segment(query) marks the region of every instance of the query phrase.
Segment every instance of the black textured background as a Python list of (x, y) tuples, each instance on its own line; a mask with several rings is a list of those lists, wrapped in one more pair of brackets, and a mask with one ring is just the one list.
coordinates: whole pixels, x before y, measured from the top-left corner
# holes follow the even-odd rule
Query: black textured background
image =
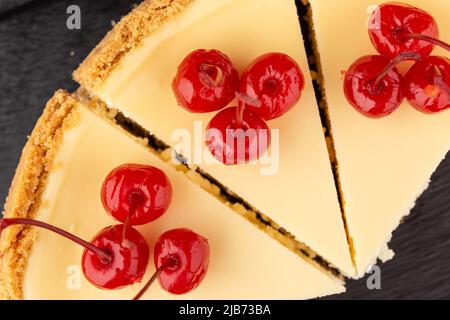
[[(71, 73), (88, 53), (111, 27), (111, 20), (117, 20), (129, 11), (136, 0), (71, 0), (0, 0), (0, 148), (1, 152), (0, 169), (0, 203), (4, 200), (23, 146), (46, 102), (56, 89), (63, 88), (74, 90), (77, 86), (71, 79)], [(367, 290), (365, 279), (349, 282), (347, 294), (329, 297), (333, 299), (450, 299), (450, 155), (433, 176), (430, 188), (425, 192), (410, 215), (395, 233), (391, 246), (397, 254), (393, 260), (381, 266), (382, 290)], [(79, 5), (82, 12), (82, 29), (71, 31), (66, 28), (66, 8), (73, 3)]]

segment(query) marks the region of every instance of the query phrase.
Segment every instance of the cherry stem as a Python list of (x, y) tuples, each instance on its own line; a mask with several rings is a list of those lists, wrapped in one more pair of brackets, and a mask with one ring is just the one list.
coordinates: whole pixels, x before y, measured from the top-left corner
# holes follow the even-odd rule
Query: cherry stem
[(237, 92), (235, 92), (235, 95), (239, 101), (238, 103), (236, 117), (237, 121), (236, 122), (237, 129), (243, 127), (243, 118), (245, 107), (245, 105), (249, 105), (257, 107), (260, 107), (261, 103), (260, 99), (250, 97), (249, 95), (243, 93)]
[(386, 75), (398, 64), (403, 61), (408, 60), (417, 60), (421, 58), (420, 54), (419, 54), (415, 52), (405, 52), (398, 55), (391, 60), (379, 73), (373, 82), (373, 88), (377, 88), (379, 84)]
[(131, 210), (130, 212), (126, 218), (123, 224), (123, 229), (122, 240), (122, 244), (124, 247), (124, 243), (123, 243), (126, 237), (127, 232), (130, 224)]
[(34, 226), (45, 229), (51, 231), (68, 239), (73, 241), (81, 246), (97, 255), (104, 263), (108, 264), (112, 262), (112, 256), (106, 251), (64, 230), (41, 221), (34, 220), (25, 218), (4, 218), (0, 220), (0, 234), (5, 229), (13, 225), (27, 225)]
[(159, 267), (154, 273), (147, 283), (145, 285), (133, 299), (134, 300), (139, 300), (148, 289), (154, 282), (165, 269), (176, 265), (176, 263), (177, 263), (175, 259), (169, 258), (167, 262)]
[(436, 74), (436, 77), (434, 77), (434, 84), (438, 86), (443, 90), (445, 91), (448, 96), (450, 96), (450, 88), (444, 80), (442, 74), (441, 70), (436, 66), (434, 66), (434, 70)]
[(259, 107), (261, 106), (261, 102), (258, 98), (254, 98), (244, 93), (238, 92), (239, 91), (235, 92), (235, 97), (241, 102), (247, 104), (245, 105), (250, 105), (255, 107)]
[(422, 40), (431, 43), (440, 47), (448, 51), (450, 51), (450, 44), (447, 43), (443, 41), (426, 35), (414, 33), (404, 33), (403, 32), (402, 37), (407, 38), (412, 38)]
[(131, 219), (135, 214), (138, 207), (138, 206), (142, 204), (144, 200), (142, 194), (138, 192), (133, 192), (129, 194), (128, 199), (130, 205), (128, 214), (123, 224), (123, 227), (122, 244), (124, 240), (125, 240), (127, 231), (128, 231), (130, 225)]

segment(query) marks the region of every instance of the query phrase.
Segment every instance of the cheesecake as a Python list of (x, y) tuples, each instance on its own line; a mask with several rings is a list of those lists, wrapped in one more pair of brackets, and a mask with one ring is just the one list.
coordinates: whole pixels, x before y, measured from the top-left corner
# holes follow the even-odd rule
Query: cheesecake
[[(4, 214), (5, 218), (26, 217), (49, 223), (85, 239), (91, 239), (99, 229), (116, 223), (114, 219), (105, 213), (100, 197), (103, 180), (113, 168), (126, 163), (150, 165), (164, 171), (171, 183), (173, 194), (173, 201), (164, 216), (151, 223), (137, 228), (152, 248), (158, 236), (167, 230), (180, 227), (195, 230), (208, 239), (211, 252), (208, 272), (198, 288), (184, 295), (171, 294), (155, 285), (144, 294), (143, 299), (301, 299), (339, 293), (345, 290), (342, 281), (325, 270), (311, 265), (238, 215), (228, 206), (187, 179), (184, 172), (162, 161), (148, 145), (148, 141), (131, 136), (113, 121), (115, 114), (105, 114), (101, 102), (81, 95), (72, 95), (60, 90), (49, 101), (25, 147), (9, 194)], [(68, 240), (45, 230), (26, 227), (12, 227), (4, 230), (1, 239), (0, 292), (5, 299), (132, 299), (144, 284), (140, 282), (118, 290), (102, 290), (88, 282), (81, 272), (80, 261), (83, 249)], [(150, 266), (142, 281), (147, 281), (152, 272)]]
[[(163, 142), (167, 161), (172, 162), (182, 158), (189, 169), (210, 178), (225, 194), (230, 194), (273, 225), (283, 229), (285, 237), (304, 244), (346, 275), (353, 277), (355, 273), (329, 158), (327, 146), (309, 71), (295, 0), (158, 0), (145, 1), (119, 22), (98, 45), (75, 72), (74, 77), (90, 94), (103, 100), (108, 106)], [(214, 160), (209, 152), (200, 152), (199, 156), (194, 149), (179, 141), (179, 132), (186, 133), (190, 142), (195, 145), (196, 137), (202, 137), (211, 115), (206, 113), (190, 113), (178, 105), (171, 86), (179, 65), (187, 55), (198, 49), (215, 49), (225, 53), (233, 62), (240, 74), (257, 57), (269, 52), (280, 52), (288, 55), (298, 63), (305, 77), (305, 86), (300, 101), (284, 116), (269, 122), (271, 129), (277, 129), (276, 149), (274, 142), (268, 153), (275, 156), (266, 163), (260, 162), (228, 166)]]
[[(397, 110), (390, 115), (380, 119), (370, 119), (355, 111), (346, 99), (343, 90), (343, 75), (349, 66), (358, 58), (365, 55), (377, 54), (369, 39), (368, 30), (368, 19), (373, 10), (385, 1), (371, 0), (344, 0), (340, 1), (326, 0), (309, 0), (312, 14), (309, 22), (315, 34), (316, 61), (320, 61), (322, 77), (319, 82), (322, 87), (335, 151), (341, 196), (343, 200), (343, 208), (358, 274), (363, 275), (370, 266), (375, 263), (378, 257), (389, 258), (393, 254), (386, 245), (398, 225), (414, 206), (416, 200), (427, 187), (431, 176), (450, 148), (450, 112), (446, 111), (431, 115), (424, 114), (411, 107), (406, 99)], [(448, 22), (449, 2), (445, 0), (435, 0), (429, 1), (409, 0), (405, 3), (419, 8), (431, 14), (437, 22), (441, 39), (445, 40), (450, 38), (450, 26)], [(445, 51), (437, 47), (433, 51), (433, 55), (446, 55)], [(399, 66), (400, 71), (403, 75), (410, 65), (406, 63)]]
[[(154, 0), (143, 2), (116, 24), (74, 73), (74, 79), (82, 86), (73, 94), (59, 89), (48, 102), (25, 146), (10, 189), (0, 227), (0, 299), (131, 299), (142, 294), (142, 299), (308, 299), (345, 292), (344, 277), (360, 278), (378, 260), (387, 261), (395, 254), (387, 247), (392, 233), (426, 187), (432, 174), (450, 148), (450, 114), (446, 111), (428, 116), (411, 107), (406, 99), (390, 116), (372, 120), (357, 112), (344, 95), (343, 82), (348, 68), (358, 57), (377, 53), (370, 42), (367, 27), (369, 16), (383, 1), (278, 0)], [(27, 226), (6, 227), (9, 218), (28, 218), (59, 228), (87, 240), (92, 239), (99, 230), (118, 223), (114, 217), (128, 226), (122, 211), (131, 219), (131, 207), (119, 210), (111, 199), (109, 207), (105, 203), (105, 178), (114, 181), (115, 168), (148, 168), (166, 174), (164, 206), (149, 224), (133, 226), (144, 238), (139, 241), (144, 259), (159, 261), (162, 250), (159, 235), (191, 234), (198, 232), (196, 255), (202, 252), (201, 269), (197, 283), (182, 294), (169, 293), (151, 262), (144, 273), (120, 289), (107, 290), (86, 275), (84, 248), (46, 230)], [(221, 163), (206, 146), (204, 137), (214, 115), (223, 106), (207, 105), (209, 113), (194, 112), (180, 102), (180, 67), (192, 56), (211, 53), (233, 66), (232, 76), (252, 82), (250, 69), (265, 59), (279, 59), (296, 66), (295, 81), (299, 81), (298, 101), (274, 113), (265, 109), (265, 116), (258, 120), (261, 128), (270, 128), (271, 144), (265, 153), (244, 163)], [(442, 40), (450, 37), (445, 15), (449, 7), (445, 0), (435, 0), (425, 3), (413, 0), (407, 2), (431, 13), (439, 24)], [(243, 100), (258, 115), (257, 101), (239, 89), (226, 103), (238, 111)], [(215, 86), (212, 69), (199, 69), (196, 79), (211, 87)], [(160, 281), (145, 292), (140, 291), (156, 271)], [(90, 248), (92, 258), (113, 259), (107, 252)], [(403, 61), (399, 70), (403, 75), (413, 63)], [(127, 250), (124, 232), (119, 245)], [(433, 55), (442, 55), (443, 51), (435, 47)], [(348, 21), (349, 11), (355, 17)]]

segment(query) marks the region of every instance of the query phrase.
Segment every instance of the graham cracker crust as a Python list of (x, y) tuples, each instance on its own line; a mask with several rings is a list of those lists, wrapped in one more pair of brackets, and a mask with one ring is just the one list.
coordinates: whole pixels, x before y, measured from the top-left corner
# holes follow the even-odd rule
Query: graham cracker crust
[[(9, 191), (3, 214), (5, 218), (33, 218), (41, 203), (41, 197), (46, 184), (48, 174), (51, 169), (54, 157), (59, 147), (64, 130), (73, 125), (73, 109), (77, 102), (65, 90), (58, 90), (48, 102), (41, 116), (37, 122), (24, 148)], [(0, 299), (23, 299), (22, 283), (27, 261), (33, 244), (36, 238), (36, 232), (29, 227), (13, 226), (4, 230), (0, 239)]]

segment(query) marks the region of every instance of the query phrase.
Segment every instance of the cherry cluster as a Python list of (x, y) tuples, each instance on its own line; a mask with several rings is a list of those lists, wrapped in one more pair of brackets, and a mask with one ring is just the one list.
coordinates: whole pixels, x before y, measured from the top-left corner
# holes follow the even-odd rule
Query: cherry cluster
[[(412, 106), (423, 113), (436, 113), (450, 108), (450, 60), (442, 56), (430, 56), (431, 52), (436, 45), (450, 51), (450, 45), (438, 39), (439, 33), (436, 21), (429, 13), (410, 5), (397, 3), (385, 3), (376, 8), (369, 18), (368, 29), (370, 40), (380, 55), (370, 55), (359, 58), (348, 68), (343, 83), (345, 96), (351, 105), (362, 114), (369, 117), (376, 118), (387, 116), (397, 109), (405, 97)], [(395, 66), (406, 59), (416, 61), (403, 77)]]
[[(122, 223), (104, 228), (89, 242), (84, 240), (57, 227), (40, 221), (23, 218), (8, 218), (0, 219), (0, 232), (11, 225), (30, 225), (47, 229), (67, 238), (84, 247), (81, 264), (83, 273), (88, 281), (95, 286), (102, 289), (119, 289), (133, 284), (142, 280), (148, 265), (150, 253), (149, 247), (144, 237), (133, 226), (145, 224), (155, 220), (165, 213), (170, 205), (172, 198), (172, 188), (169, 180), (165, 173), (159, 169), (151, 166), (135, 164), (124, 164), (112, 170), (104, 180), (101, 191), (101, 197), (104, 208), (113, 217)], [(135, 298), (139, 299), (153, 282), (158, 278), (163, 289), (175, 294), (185, 293), (196, 288), (204, 278), (208, 267), (210, 250), (208, 240), (200, 235), (186, 228), (172, 229), (162, 234), (157, 241), (154, 248), (154, 263), (157, 270)]]
[[(270, 53), (262, 55), (252, 62), (240, 77), (230, 58), (220, 51), (199, 49), (189, 54), (181, 63), (172, 84), (172, 88), (178, 104), (190, 112), (201, 113), (219, 111), (210, 121), (206, 129), (205, 142), (209, 150), (215, 158), (225, 164), (230, 165), (245, 163), (256, 160), (266, 152), (270, 144), (270, 131), (266, 121), (280, 117), (288, 111), (299, 101), (304, 85), (304, 78), (299, 66), (291, 57), (282, 53)], [(237, 106), (232, 106), (225, 109), (236, 97), (238, 101)]]

